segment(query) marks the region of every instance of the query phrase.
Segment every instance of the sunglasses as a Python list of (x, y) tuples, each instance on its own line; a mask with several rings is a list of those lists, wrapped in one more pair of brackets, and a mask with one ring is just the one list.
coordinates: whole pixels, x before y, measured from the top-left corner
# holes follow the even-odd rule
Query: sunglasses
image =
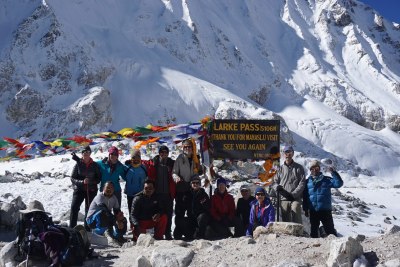
[(263, 193), (257, 193), (256, 196), (265, 196), (265, 194)]

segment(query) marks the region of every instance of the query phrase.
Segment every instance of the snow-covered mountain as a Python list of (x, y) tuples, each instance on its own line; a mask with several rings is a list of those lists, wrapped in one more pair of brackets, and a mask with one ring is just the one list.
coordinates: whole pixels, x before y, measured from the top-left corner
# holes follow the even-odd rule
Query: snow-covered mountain
[(189, 122), (197, 121), (207, 114), (224, 114), (228, 117), (245, 118), (262, 118), (271, 111), (285, 121), (293, 138), (285, 141), (294, 143), (305, 164), (309, 158), (331, 158), (341, 170), (348, 171), (351, 177), (376, 176), (391, 178), (400, 171), (400, 27), (386, 20), (369, 7), (356, 0), (284, 0), (231, 1), (159, 0), (117, 1), (73, 0), (69, 1), (49, 0), (5, 0), (0, 2), (0, 83), (1, 123), (0, 136), (30, 136), (34, 138), (66, 136), (76, 133), (82, 134), (152, 123), (161, 124), (166, 121)]

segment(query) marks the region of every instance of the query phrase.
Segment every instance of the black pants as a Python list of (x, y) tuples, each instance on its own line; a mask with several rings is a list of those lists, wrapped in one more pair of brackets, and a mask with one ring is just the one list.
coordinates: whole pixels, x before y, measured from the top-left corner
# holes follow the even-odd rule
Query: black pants
[(78, 214), (82, 203), (85, 199), (85, 218), (84, 223), (86, 229), (86, 220), (87, 212), (91, 203), (96, 195), (97, 195), (97, 190), (91, 191), (82, 191), (74, 190), (72, 200), (70, 214), (70, 220), (69, 227), (74, 228), (77, 224)]
[(321, 222), (327, 235), (328, 235), (332, 234), (336, 236), (337, 234), (335, 229), (333, 220), (332, 213), (331, 211), (310, 211), (310, 223), (311, 225), (310, 236), (314, 238), (318, 238), (319, 236), (319, 228), (320, 222)]
[(216, 239), (227, 238), (232, 236), (232, 234), (229, 228), (230, 227), (234, 227), (234, 237), (239, 237), (244, 235), (244, 229), (243, 224), (239, 217), (236, 217), (236, 216), (231, 219), (226, 218), (220, 221), (211, 220), (210, 226), (207, 230), (207, 236), (206, 234), (207, 239)]
[(175, 207), (175, 217), (182, 218), (184, 217), (186, 212), (188, 209), (188, 203), (186, 199), (189, 197), (190, 192), (188, 191), (186, 192), (176, 192), (175, 202), (176, 200)]
[(177, 239), (181, 239), (183, 235), (184, 236), (189, 239), (193, 239), (194, 238), (198, 239), (205, 238), (205, 235), (206, 229), (209, 224), (210, 218), (209, 214), (205, 213), (201, 213), (196, 217), (176, 217), (175, 220), (174, 238)]

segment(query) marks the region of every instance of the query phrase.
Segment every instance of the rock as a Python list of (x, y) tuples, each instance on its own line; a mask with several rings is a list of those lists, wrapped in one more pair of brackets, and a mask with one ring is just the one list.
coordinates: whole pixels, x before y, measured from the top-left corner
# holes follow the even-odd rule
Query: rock
[(43, 176), (46, 177), (50, 177), (53, 175), (49, 172), (43, 172)]
[(88, 232), (88, 237), (91, 244), (99, 246), (107, 246), (108, 244), (107, 238), (104, 236), (98, 235), (94, 233), (90, 232)]
[(384, 220), (384, 222), (388, 224), (392, 224), (391, 219), (388, 217), (387, 216)]
[(223, 262), (218, 265), (216, 266), (219, 267), (229, 267), (229, 265), (227, 263)]
[(256, 239), (260, 237), (260, 235), (263, 235), (268, 233), (267, 228), (266, 228), (262, 226), (258, 226), (253, 232), (253, 238)]
[(337, 267), (349, 267), (353, 266), (353, 262), (363, 254), (363, 248), (360, 243), (360, 242), (351, 237), (345, 237), (337, 239), (331, 241), (330, 246), (329, 258), (326, 262), (328, 266)]
[(20, 196), (18, 196), (18, 197), (11, 201), (11, 204), (16, 206), (19, 209), (25, 209), (27, 208), (26, 204), (22, 201), (22, 197)]
[(286, 222), (272, 222), (267, 225), (267, 232), (270, 233), (286, 234), (291, 235), (298, 236), (302, 236), (304, 231), (304, 228), (302, 224)]
[(208, 248), (208, 251), (212, 252), (218, 250), (219, 250), (223, 247), (217, 244), (214, 245), (212, 245), (212, 246)]
[(391, 260), (384, 262), (381, 264), (377, 265), (377, 267), (399, 267), (400, 265), (400, 259), (394, 259), (392, 260)]
[(151, 263), (145, 256), (141, 255), (142, 256), (139, 256), (136, 260), (137, 267), (152, 267)]
[(280, 262), (276, 265), (273, 267), (307, 267), (311, 266), (311, 265), (307, 263), (302, 259), (298, 259), (300, 260), (285, 260)]
[(151, 263), (153, 267), (163, 266), (174, 267), (180, 267), (189, 266), (195, 254), (193, 250), (186, 248), (177, 246), (175, 247), (157, 247), (152, 253), (151, 259)]
[(127, 241), (129, 242), (125, 242), (122, 246), (123, 249), (129, 248), (134, 246), (137, 244), (133, 241)]
[(253, 238), (249, 237), (241, 237), (237, 243), (238, 246), (241, 247), (245, 246), (249, 244), (255, 244), (256, 242)]
[(0, 251), (0, 266), (6, 266), (6, 264), (8, 264), (12, 266), (16, 266), (17, 264), (17, 263), (14, 259), (14, 257), (17, 253), (17, 249), (14, 245), (14, 241), (6, 244)]
[(387, 235), (394, 234), (398, 232), (400, 232), (400, 226), (396, 225), (391, 225), (386, 229), (385, 234)]
[(277, 234), (264, 234), (258, 237), (260, 238), (257, 239), (257, 243), (263, 243), (267, 244), (272, 241), (277, 239)]
[(149, 234), (140, 234), (137, 240), (136, 245), (139, 246), (143, 246), (147, 247), (154, 244), (154, 238)]
[(356, 234), (358, 235), (352, 237), (357, 241), (362, 242), (365, 240), (366, 236), (364, 235)]
[(2, 202), (0, 208), (0, 225), (3, 225), (10, 228), (13, 228), (16, 224), (18, 220), (19, 216), (19, 208), (14, 204), (10, 203)]
[(198, 250), (202, 249), (207, 248), (213, 245), (212, 244), (212, 243), (208, 241), (202, 240), (200, 240), (197, 244), (197, 249), (200, 249)]
[(43, 177), (43, 175), (39, 172), (34, 172), (30, 175), (31, 177), (31, 179), (39, 179)]

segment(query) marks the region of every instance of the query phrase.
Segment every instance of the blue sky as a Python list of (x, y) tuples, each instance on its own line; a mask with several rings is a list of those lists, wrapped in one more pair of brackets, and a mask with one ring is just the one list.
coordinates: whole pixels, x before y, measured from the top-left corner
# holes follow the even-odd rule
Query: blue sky
[(367, 4), (377, 11), (381, 15), (390, 21), (398, 23), (400, 23), (400, 0), (359, 0)]

